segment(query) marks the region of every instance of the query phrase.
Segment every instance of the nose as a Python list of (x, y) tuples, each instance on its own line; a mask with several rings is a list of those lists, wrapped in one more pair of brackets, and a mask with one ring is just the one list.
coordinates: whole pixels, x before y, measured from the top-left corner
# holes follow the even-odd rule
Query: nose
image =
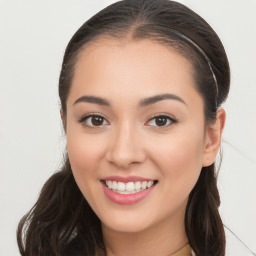
[(136, 128), (130, 124), (126, 123), (117, 128), (112, 131), (112, 135), (110, 139), (111, 141), (108, 148), (106, 155), (106, 159), (112, 164), (121, 169), (127, 169), (133, 164), (137, 164), (141, 163), (145, 160), (146, 156), (145, 149), (144, 151), (142, 138)]

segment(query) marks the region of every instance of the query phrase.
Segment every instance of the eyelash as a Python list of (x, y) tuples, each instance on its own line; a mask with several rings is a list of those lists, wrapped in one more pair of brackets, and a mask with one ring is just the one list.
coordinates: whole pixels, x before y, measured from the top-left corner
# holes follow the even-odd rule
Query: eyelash
[(177, 123), (177, 120), (173, 118), (168, 115), (164, 114), (160, 114), (156, 115), (151, 118), (150, 119), (146, 124), (152, 121), (153, 120), (155, 120), (156, 123), (156, 119), (159, 118), (166, 119), (164, 120), (169, 121), (168, 125), (164, 124), (165, 125), (151, 125), (159, 128), (164, 128), (176, 123)]
[[(107, 119), (106, 119), (102, 116), (98, 114), (92, 114), (85, 116), (78, 121), (81, 123), (85, 126), (91, 128), (99, 128), (106, 125), (109, 125), (109, 123)], [(164, 128), (176, 123), (177, 123), (177, 120), (173, 118), (168, 115), (163, 114), (159, 114), (150, 118), (146, 123), (147, 126), (152, 126), (160, 128)], [(91, 119), (91, 124), (86, 124), (86, 121), (91, 118), (99, 118), (103, 120), (103, 122), (107, 122), (105, 124), (93, 125)], [(166, 122), (164, 124), (165, 125), (148, 125), (148, 123), (154, 120), (155, 120), (155, 124), (157, 118), (160, 118), (165, 119)], [(170, 122), (166, 125), (167, 120), (168, 121)]]
[[(81, 123), (85, 126), (91, 128), (99, 128), (103, 126), (108, 125), (109, 123), (104, 117), (98, 114), (90, 114), (88, 115), (87, 115), (81, 118), (79, 121)], [(86, 124), (86, 121), (90, 118), (94, 118), (92, 117), (97, 118), (99, 118), (106, 122), (107, 122), (107, 124), (95, 125), (91, 124), (91, 125)]]

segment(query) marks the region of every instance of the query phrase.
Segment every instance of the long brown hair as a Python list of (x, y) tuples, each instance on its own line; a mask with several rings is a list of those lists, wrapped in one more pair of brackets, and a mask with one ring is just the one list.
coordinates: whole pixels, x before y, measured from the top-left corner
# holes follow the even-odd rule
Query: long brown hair
[[(180, 3), (166, 0), (124, 0), (110, 5), (95, 15), (81, 26), (71, 39), (65, 51), (59, 82), (59, 95), (64, 118), (66, 114), (66, 102), (69, 92), (76, 60), (84, 45), (103, 36), (108, 36), (116, 38), (127, 38), (134, 40), (149, 39), (175, 49), (192, 63), (194, 70), (194, 78), (196, 82), (196, 88), (204, 100), (204, 110), (206, 123), (215, 120), (217, 108), (225, 101), (229, 90), (230, 72), (227, 57), (223, 46), (219, 38), (207, 22), (194, 12)], [(100, 221), (91, 208), (77, 186), (73, 176), (68, 157), (67, 155), (63, 167), (46, 182), (35, 205), (21, 220), (18, 227), (17, 235), (18, 243), (21, 255), (32, 256), (58, 255), (62, 256), (75, 255), (86, 255), (90, 256), (105, 255), (104, 245), (101, 230)], [(199, 178), (189, 197), (185, 217), (185, 226), (190, 245), (195, 252), (197, 256), (225, 256), (225, 237), (223, 225), (218, 210), (220, 199), (217, 187), (217, 180), (215, 167), (213, 163), (210, 167), (203, 167)]]

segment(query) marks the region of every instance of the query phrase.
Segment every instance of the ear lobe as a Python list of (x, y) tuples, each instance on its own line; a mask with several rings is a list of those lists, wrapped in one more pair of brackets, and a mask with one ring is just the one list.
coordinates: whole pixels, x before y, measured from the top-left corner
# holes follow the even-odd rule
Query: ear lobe
[(215, 160), (220, 146), (223, 130), (225, 125), (226, 115), (226, 114), (223, 108), (218, 108), (216, 116), (216, 120), (208, 125), (207, 124), (206, 131), (205, 145), (204, 150), (203, 163), (203, 167), (211, 165)]

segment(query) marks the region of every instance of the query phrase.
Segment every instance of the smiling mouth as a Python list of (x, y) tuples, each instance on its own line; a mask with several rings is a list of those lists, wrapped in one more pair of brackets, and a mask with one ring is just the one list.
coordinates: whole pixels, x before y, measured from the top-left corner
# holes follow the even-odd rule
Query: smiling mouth
[(157, 184), (158, 181), (157, 180), (151, 181), (140, 181), (130, 182), (124, 183), (126, 182), (121, 182), (109, 180), (102, 180), (102, 183), (111, 190), (117, 193), (122, 194), (132, 194), (140, 192), (146, 190), (151, 187)]

